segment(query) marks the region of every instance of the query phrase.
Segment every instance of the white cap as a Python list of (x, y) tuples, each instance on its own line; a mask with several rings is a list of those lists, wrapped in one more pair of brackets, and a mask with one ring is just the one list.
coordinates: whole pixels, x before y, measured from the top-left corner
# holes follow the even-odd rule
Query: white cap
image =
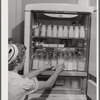
[(18, 49), (16, 45), (14, 44), (9, 44), (8, 49), (8, 64), (9, 64), (16, 59), (16, 58), (18, 54)]

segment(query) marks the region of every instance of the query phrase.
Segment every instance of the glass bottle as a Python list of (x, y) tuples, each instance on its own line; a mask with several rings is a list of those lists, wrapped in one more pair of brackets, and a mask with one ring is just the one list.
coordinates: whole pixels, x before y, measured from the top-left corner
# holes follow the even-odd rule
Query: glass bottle
[(57, 25), (53, 25), (53, 33), (52, 31), (53, 35), (52, 33), (53, 37), (57, 37)]
[(46, 36), (46, 25), (42, 25), (41, 30), (41, 36)]
[(68, 37), (68, 27), (66, 26), (64, 26), (63, 33), (63, 37)]
[(78, 62), (77, 61), (77, 57), (74, 51), (73, 60), (73, 70), (77, 70)]
[(53, 68), (52, 69), (54, 70), (56, 68), (57, 64), (56, 52), (53, 52), (53, 57), (51, 61), (52, 61), (52, 64)]
[(80, 27), (76, 26), (75, 27), (74, 37), (77, 38), (79, 37), (79, 28)]
[(40, 53), (39, 65), (39, 69), (44, 66), (43, 54), (42, 50)]
[(73, 33), (74, 33), (73, 26), (70, 26), (69, 29), (69, 37), (73, 37), (74, 36)]
[(72, 52), (69, 52), (69, 56), (68, 63), (68, 70), (73, 70), (73, 61)]
[(85, 64), (86, 60), (82, 53), (83, 52), (79, 52), (78, 57), (78, 71), (85, 71)]
[(63, 54), (62, 56), (62, 51), (60, 51), (58, 57), (58, 65), (64, 63)]
[(85, 31), (84, 26), (80, 26), (80, 37), (83, 38), (85, 37)]
[(39, 26), (38, 28), (37, 26), (34, 30), (34, 36), (39, 36), (40, 30)]
[(47, 30), (47, 35), (48, 37), (52, 37), (52, 26), (50, 25), (48, 25)]
[(65, 66), (64, 70), (68, 70), (68, 56), (67, 51), (64, 51), (64, 62)]
[(33, 59), (33, 64), (32, 69), (38, 69), (39, 60), (38, 59), (38, 53), (36, 52)]
[(47, 52), (45, 58), (44, 62), (44, 66), (46, 66), (48, 64), (49, 60), (49, 57)]
[(58, 27), (58, 37), (63, 37), (63, 27), (64, 26), (60, 25)]
[(32, 28), (34, 32), (34, 36), (39, 36), (40, 34), (40, 27), (41, 25), (37, 20), (34, 24), (33, 26), (32, 24)]

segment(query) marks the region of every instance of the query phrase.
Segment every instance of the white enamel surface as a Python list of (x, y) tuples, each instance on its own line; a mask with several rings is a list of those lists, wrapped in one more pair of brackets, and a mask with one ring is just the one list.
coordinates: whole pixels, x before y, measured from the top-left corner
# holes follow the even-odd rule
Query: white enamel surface
[(55, 3), (39, 3), (41, 4), (37, 3), (39, 4), (30, 4), (26, 5), (25, 10), (26, 11), (37, 10), (42, 11), (46, 10), (47, 11), (63, 11), (76, 12), (88, 12), (92, 13), (94, 9), (94, 7), (82, 5), (68, 4), (61, 4), (57, 3), (59, 4)]

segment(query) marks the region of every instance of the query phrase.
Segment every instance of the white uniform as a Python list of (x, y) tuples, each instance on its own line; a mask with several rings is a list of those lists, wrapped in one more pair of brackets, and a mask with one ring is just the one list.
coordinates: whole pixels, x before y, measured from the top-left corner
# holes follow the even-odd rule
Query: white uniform
[[(26, 95), (30, 93), (34, 92), (38, 89), (39, 84), (37, 78), (35, 77), (32, 79), (26, 78), (28, 77), (24, 78), (23, 78), (18, 74), (14, 72), (10, 71), (8, 71), (8, 100), (24, 100)], [(30, 92), (29, 91), (30, 89)]]

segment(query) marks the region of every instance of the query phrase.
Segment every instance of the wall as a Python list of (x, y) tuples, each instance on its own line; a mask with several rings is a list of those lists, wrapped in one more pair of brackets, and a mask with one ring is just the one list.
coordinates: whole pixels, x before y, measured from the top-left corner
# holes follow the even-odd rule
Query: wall
[(13, 37), (12, 36), (12, 31), (15, 26), (16, 16), (16, 0), (9, 0), (8, 5), (9, 9), (8, 10), (8, 24), (9, 22), (8, 27), (9, 27), (8, 30), (9, 34), (9, 38)]

